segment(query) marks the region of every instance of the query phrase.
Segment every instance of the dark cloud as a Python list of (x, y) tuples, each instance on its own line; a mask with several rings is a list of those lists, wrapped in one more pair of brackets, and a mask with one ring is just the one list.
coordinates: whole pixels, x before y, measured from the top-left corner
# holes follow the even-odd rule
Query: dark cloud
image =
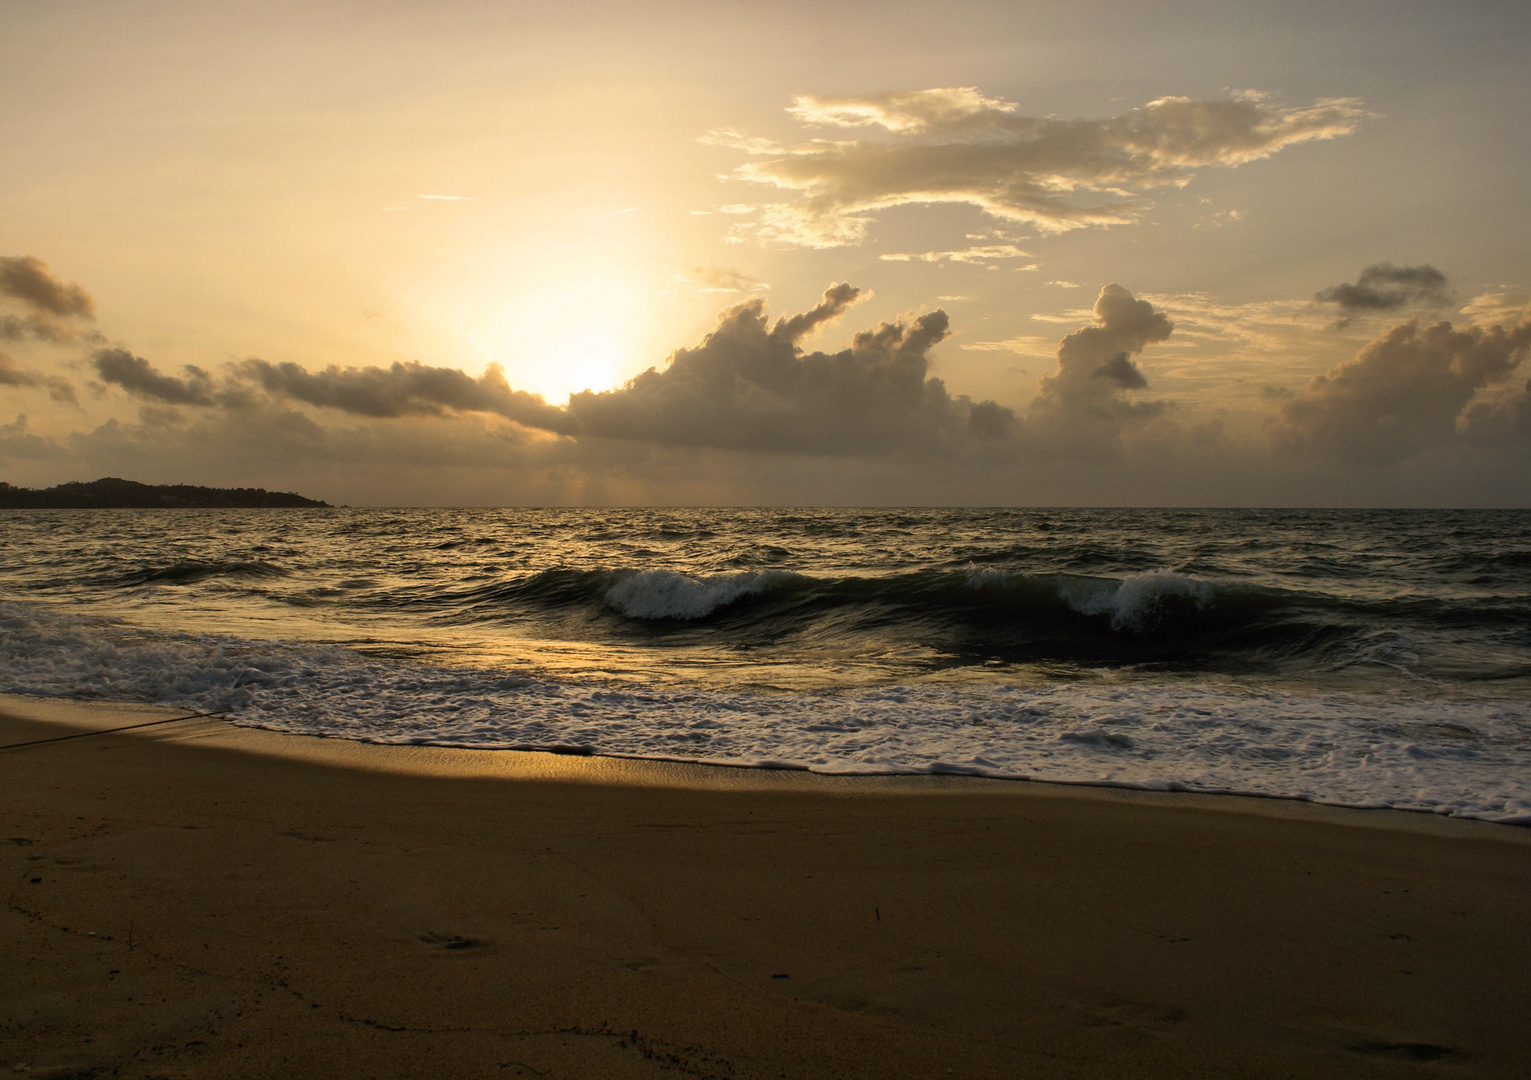
[(273, 363), (255, 357), (230, 366), (227, 379), (218, 380), (200, 367), (185, 365), (180, 378), (163, 374), (148, 361), (120, 348), (98, 350), (92, 361), (102, 380), (120, 386), (134, 396), (176, 406), (250, 408), (267, 398), (289, 400), (365, 417), (392, 418), (477, 412), (492, 413), (525, 425), (558, 431), (568, 425), (563, 412), (548, 405), (540, 396), (510, 389), (499, 366), (492, 365), (476, 379), (456, 368), (434, 367), (416, 362), (396, 363), (388, 367), (329, 367), (315, 373), (291, 362)]
[(185, 415), (179, 410), (172, 406), (145, 404), (139, 408), (138, 412), (141, 425), (150, 428), (179, 426), (185, 422)]
[(0, 315), (0, 340), (18, 343), (28, 340), (36, 340), (51, 343), (62, 343), (74, 340), (76, 336), (72, 329), (66, 325), (39, 315), (21, 316), (9, 314)]
[(557, 431), (564, 428), (563, 412), (547, 404), (541, 396), (511, 389), (498, 365), (491, 365), (476, 379), (456, 368), (434, 367), (416, 362), (396, 363), (387, 368), (331, 366), (315, 374), (291, 362), (274, 363), (254, 358), (235, 366), (235, 374), (274, 396), (368, 417), (399, 417), (415, 415), (442, 415), (449, 412), (490, 412), (522, 424)]
[(66, 283), (52, 274), (47, 264), (33, 256), (0, 257), (0, 294), (20, 301), (40, 313), (67, 318), (93, 318), (95, 309), (92, 297), (77, 283)]
[(16, 386), (18, 387), (35, 385), (35, 377), (29, 373), (17, 367), (13, 358), (6, 353), (0, 352), (0, 385)]
[(790, 112), (805, 124), (880, 129), (871, 139), (816, 139), (796, 144), (781, 144), (723, 131), (709, 138), (755, 157), (733, 175), (794, 194), (794, 200), (764, 207), (755, 230), (761, 238), (820, 248), (861, 242), (872, 213), (906, 204), (965, 203), (1007, 222), (1024, 222), (1051, 232), (1137, 220), (1149, 190), (1185, 183), (1199, 167), (1230, 167), (1265, 158), (1292, 144), (1348, 134), (1367, 113), (1353, 100), (1323, 100), (1306, 107), (1286, 108), (1251, 93), (1218, 102), (1166, 97), (1121, 115), (1101, 120), (1067, 120), (1021, 116), (1013, 103), (985, 96), (973, 88), (944, 88), (840, 98), (799, 97)]
[[(82, 334), (76, 323), (94, 319), (95, 306), (92, 297), (77, 283), (67, 283), (53, 275), (46, 263), (33, 256), (0, 257), (0, 298), (21, 304), (28, 311), (23, 315), (0, 313), (0, 340), (16, 342), (35, 340), (50, 343), (65, 343), (79, 340)], [(84, 333), (87, 339), (100, 339), (93, 333)]]
[(1093, 372), (1093, 377), (1104, 379), (1122, 389), (1128, 390), (1141, 389), (1148, 387), (1147, 379), (1126, 353), (1119, 353)]
[(28, 430), (28, 416), (19, 413), (12, 423), (0, 426), (0, 458), (40, 460), (56, 459), (66, 456), (66, 451), (52, 439), (31, 434)]
[(1466, 441), (1492, 447), (1513, 447), (1518, 449), (1517, 455), (1524, 462), (1527, 448), (1531, 446), (1531, 380), (1528, 380), (1518, 391), (1494, 401), (1477, 403), (1469, 407), (1462, 416), (1459, 426)]
[(1413, 306), (1443, 306), (1451, 301), (1447, 278), (1442, 272), (1427, 264), (1411, 267), (1397, 267), (1385, 262), (1366, 267), (1361, 273), (1356, 284), (1344, 283), (1319, 291), (1314, 298), (1318, 303), (1334, 303), (1347, 314), (1335, 324), (1336, 329), (1348, 325), (1354, 315), (1367, 312), (1386, 312)]
[(1507, 382), (1531, 347), (1531, 317), (1530, 313), (1513, 327), (1454, 326), (1445, 321), (1422, 327), (1416, 318), (1395, 326), (1364, 347), (1354, 359), (1314, 378), (1302, 394), (1285, 404), (1271, 433), (1277, 447), (1289, 451), (1305, 451), (1328, 457), (1375, 463), (1407, 459), (1424, 451), (1454, 441), (1474, 417), (1483, 428), (1493, 419), (1489, 411), (1464, 412), (1480, 390)]
[(70, 380), (61, 376), (48, 376), (17, 366), (13, 358), (4, 353), (0, 353), (0, 385), (22, 388), (39, 387), (46, 389), (52, 400), (77, 405), (78, 401), (74, 387)]
[(217, 403), (213, 380), (205, 370), (191, 365), (183, 367), (183, 378), (163, 375), (146, 360), (122, 348), (100, 349), (92, 355), (92, 363), (104, 382), (118, 385), (134, 396), (156, 400), (171, 405), (211, 406)]

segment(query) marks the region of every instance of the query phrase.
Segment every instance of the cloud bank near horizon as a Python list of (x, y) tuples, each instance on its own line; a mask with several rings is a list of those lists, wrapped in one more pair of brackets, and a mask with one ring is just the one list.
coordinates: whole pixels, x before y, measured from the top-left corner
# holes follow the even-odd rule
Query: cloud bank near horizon
[[(932, 350), (950, 335), (950, 319), (941, 308), (856, 332), (848, 349), (804, 352), (801, 340), (846, 313), (863, 292), (844, 282), (827, 290), (818, 306), (770, 323), (760, 296), (724, 309), (713, 332), (615, 390), (577, 392), (562, 407), (510, 386), (496, 365), (474, 379), (458, 369), (414, 363), (310, 371), (297, 364), (253, 358), (228, 365), (220, 378), (192, 365), (171, 376), (121, 348), (97, 350), (92, 361), (101, 380), (154, 405), (250, 410), (265, 405), (302, 406), (380, 420), (488, 414), (535, 432), (580, 442), (598, 440), (676, 447), (871, 458), (979, 456), (1011, 460), (1122, 457), (1149, 431), (1156, 441), (1184, 441), (1174, 398), (1147, 396), (1150, 379), (1137, 358), (1175, 332), (1168, 316), (1118, 284), (1103, 287), (1092, 308), (1092, 323), (1064, 336), (1056, 351), (1056, 369), (1040, 378), (1036, 396), (1024, 411), (954, 393), (933, 372)], [(1267, 421), (1268, 446), (1282, 456), (1396, 462), (1449, 443), (1497, 445), (1524, 439), (1525, 395), (1511, 384), (1531, 345), (1531, 315), (1510, 326), (1399, 323), (1280, 405)]]
[[(838, 351), (804, 350), (807, 336), (844, 317), (866, 293), (841, 282), (807, 310), (771, 318), (758, 294), (723, 309), (712, 332), (614, 390), (576, 393), (562, 406), (511, 386), (497, 365), (478, 376), (417, 362), (316, 369), (251, 357), (211, 371), (191, 364), (169, 373), (122, 346), (96, 349), (88, 358), (98, 396), (114, 388), (140, 404), (137, 424), (113, 420), (60, 440), (36, 433), (23, 414), (0, 430), (0, 456), (16, 460), (196, 460), (215, 435), (291, 475), (321, 461), (374, 469), (394, 459), (421, 469), (524, 471), (544, 477), (550, 502), (595, 489), (619, 500), (638, 490), (693, 490), (701, 476), (720, 502), (740, 483), (772, 491), (790, 475), (799, 487), (835, 475), (845, 485), (920, 475), (927, 491), (960, 484), (998, 499), (1045, 474), (1066, 490), (1107, 490), (1135, 476), (1139, 482), (1238, 489), (1237, 477), (1393, 470), (1399, 477), (1441, 461), (1521, 477), (1531, 445), (1531, 384), (1526, 381), (1531, 313), (1493, 299), (1504, 323), (1400, 321), (1302, 389), (1269, 399), (1262, 433), (1235, 435), (1154, 386), (1156, 349), (1173, 340), (1176, 326), (1161, 308), (1114, 283), (1100, 289), (1086, 324), (1063, 336), (1031, 402), (1022, 409), (953, 393), (934, 372), (937, 349), (951, 335), (950, 317), (939, 307), (861, 329)], [(0, 356), (0, 385), (73, 401), (73, 385)], [(1403, 299), (1378, 301), (1384, 310), (1433, 304), (1450, 283), (1426, 266), (1402, 275)], [(1384, 288), (1371, 266), (1358, 283)], [(598, 477), (627, 479), (603, 488)]]

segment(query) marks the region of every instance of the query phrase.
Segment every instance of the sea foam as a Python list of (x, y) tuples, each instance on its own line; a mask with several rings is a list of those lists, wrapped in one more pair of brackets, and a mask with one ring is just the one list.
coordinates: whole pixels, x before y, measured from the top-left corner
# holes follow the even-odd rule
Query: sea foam
[(1188, 602), (1198, 610), (1205, 608), (1213, 599), (1216, 591), (1211, 583), (1194, 578), (1165, 571), (1128, 575), (1113, 587), (1064, 585), (1059, 592), (1074, 610), (1087, 615), (1108, 615), (1113, 630), (1143, 630), (1172, 601)]
[(257, 641), (228, 636), (153, 632), (123, 622), (8, 602), (0, 604), (0, 692), (159, 703), (204, 711), (226, 710), (234, 724), (363, 741), (503, 749), (575, 749), (596, 754), (726, 764), (801, 768), (826, 773), (946, 773), (1157, 789), (1255, 794), (1358, 806), (1386, 806), (1531, 825), (1531, 709), (1523, 702), (1426, 701), (1390, 694), (1278, 692), (1255, 685), (1114, 675), (1032, 686), (925, 683), (797, 694), (566, 680), (527, 672), (458, 668), (370, 657), (341, 646)]

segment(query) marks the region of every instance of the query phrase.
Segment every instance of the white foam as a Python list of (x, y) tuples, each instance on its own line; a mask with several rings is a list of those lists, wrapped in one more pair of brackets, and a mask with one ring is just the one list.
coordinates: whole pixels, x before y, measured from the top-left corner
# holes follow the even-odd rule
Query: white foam
[(748, 595), (755, 595), (795, 575), (779, 571), (738, 572), (697, 577), (664, 569), (653, 569), (628, 574), (615, 583), (606, 593), (605, 600), (613, 609), (631, 618), (650, 620), (659, 619), (697, 620)]
[(1125, 576), (1114, 588), (1103, 589), (1075, 584), (1066, 584), (1060, 587), (1060, 594), (1074, 610), (1087, 615), (1110, 615), (1110, 626), (1115, 630), (1143, 630), (1167, 598), (1181, 598), (1193, 602), (1198, 609), (1204, 608), (1213, 598), (1215, 590), (1211, 583), (1192, 577), (1164, 571)]
[(369, 741), (495, 748), (581, 747), (600, 754), (746, 765), (790, 766), (828, 773), (952, 773), (1171, 790), (1217, 791), (1297, 798), (1352, 806), (1384, 806), (1531, 825), (1531, 704), (1520, 698), (1430, 702), (1400, 694), (1308, 693), (1153, 676), (1104, 678), (1033, 686), (882, 685), (835, 693), (769, 693), (561, 681), (505, 671), (467, 670), (372, 658), (344, 648), (205, 635), (152, 633), (127, 624), (26, 605), (0, 602), (0, 691), (36, 695), (164, 702), (210, 711), (227, 707), (235, 724)]

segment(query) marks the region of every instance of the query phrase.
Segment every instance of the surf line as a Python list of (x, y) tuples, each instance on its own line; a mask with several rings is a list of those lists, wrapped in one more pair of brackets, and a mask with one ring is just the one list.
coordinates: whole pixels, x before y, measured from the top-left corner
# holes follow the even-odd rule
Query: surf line
[(94, 736), (115, 733), (202, 718), (210, 718), (229, 714), (233, 709), (223, 709), (210, 712), (198, 712), (187, 715), (107, 729), (94, 730), (47, 738), (16, 743), (0, 745), (0, 752)]

